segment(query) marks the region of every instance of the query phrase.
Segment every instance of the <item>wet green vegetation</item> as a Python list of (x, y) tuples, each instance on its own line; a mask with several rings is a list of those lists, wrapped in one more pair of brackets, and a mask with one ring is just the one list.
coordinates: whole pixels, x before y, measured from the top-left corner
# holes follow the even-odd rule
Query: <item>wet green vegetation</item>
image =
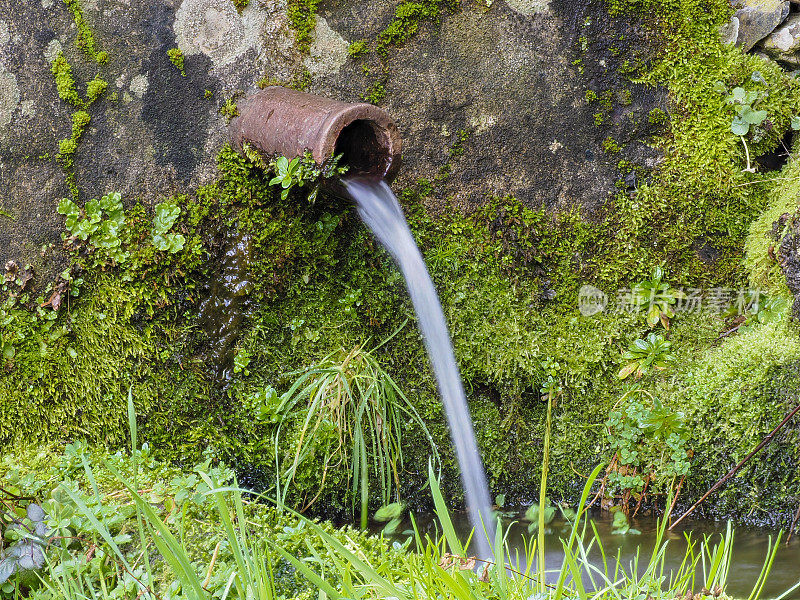
[[(76, 541), (52, 546), (65, 569), (50, 571), (38, 597), (77, 597), (105, 581), (135, 596), (144, 581), (170, 598), (197, 585), (223, 598), (226, 589), (246, 598), (245, 561), (270, 555), (269, 573), (252, 571), (265, 598), (309, 593), (309, 581), (336, 595), (406, 597), (411, 581), (429, 591), (452, 584), (482, 597), (517, 597), (526, 586), (509, 582), (503, 569), (493, 571), (488, 582), (460, 566), (467, 556), (458, 539), (416, 540), (417, 555), (352, 530), (333, 529), (211, 487), (234, 484), (277, 496), (287, 508), (330, 517), (360, 520), (393, 500), (426, 507), (431, 456), (450, 509), (461, 504), (458, 474), (437, 392), (400, 275), (361, 225), (349, 204), (314, 187), (319, 178), (336, 174), (286, 159), (271, 163), (221, 148), (216, 181), (150, 206), (110, 190), (98, 200), (78, 200), (72, 158), (106, 84), (99, 76), (88, 82), (84, 98), (63, 53), (51, 66), (60, 99), (75, 107), (71, 135), (58, 148), (74, 196), (58, 205), (71, 266), (45, 288), (33, 289), (28, 265), (7, 265), (0, 277), (0, 449), (1, 498), (25, 513), (22, 498), (45, 502), (51, 530)], [(541, 466), (548, 464), (547, 499), (576, 503), (598, 461), (604, 464), (592, 490), (627, 511), (664, 510), (676, 493), (678, 508), (695, 499), (750, 450), (800, 401), (800, 336), (790, 317), (791, 296), (775, 253), (799, 207), (798, 146), (780, 171), (751, 172), (751, 162), (778, 147), (800, 112), (799, 82), (768, 60), (720, 44), (717, 31), (729, 14), (728, 1), (608, 2), (612, 15), (649, 11), (663, 50), (653, 62), (630, 69), (633, 79), (670, 90), (670, 111), (653, 110), (648, 119), (662, 128), (654, 142), (665, 160), (654, 169), (620, 164), (646, 175), (635, 191), (618, 191), (595, 216), (528, 208), (512, 197), (494, 197), (467, 216), (454, 208), (433, 219), (425, 204), (446, 182), (470, 132), (462, 131), (438, 172), (397, 191), (441, 296), (491, 487), (509, 504), (542, 501)], [(796, 427), (786, 429), (706, 506), (706, 514), (788, 526), (800, 493), (800, 446)], [(350, 45), (350, 58), (385, 64), (392, 48), (412, 41), (422, 22), (435, 23), (456, 5), (434, 2), (403, 2), (379, 37)], [(770, 300), (742, 297), (742, 321), (720, 311), (679, 310), (692, 290), (763, 290)], [(301, 53), (309, 53), (317, 3), (292, 0), (287, 11)], [(229, 273), (228, 291), (237, 298), (235, 328), (223, 327), (224, 311), (200, 311), (221, 273)], [(670, 597), (700, 588), (687, 584), (663, 588), (628, 575), (620, 597)], [(582, 285), (595, 286), (610, 298), (606, 311), (586, 317), (577, 310)], [(103, 64), (77, 2), (67, 2), (78, 24), (78, 47)], [(138, 413), (139, 465), (117, 450), (129, 447), (128, 397)], [(708, 589), (720, 582), (729, 557), (724, 543), (706, 554), (717, 567)], [(231, 510), (264, 536), (264, 545), (231, 528)], [(244, 238), (248, 243), (234, 274), (224, 271), (224, 257)], [(186, 550), (187, 565), (146, 558), (147, 545), (162, 554)], [(590, 91), (581, 100), (602, 107), (614, 94)], [(379, 103), (385, 90), (380, 76), (366, 96)], [(734, 132), (746, 106), (760, 117)], [(9, 598), (32, 581), (19, 579), (0, 594)], [(602, 145), (611, 156), (621, 147), (611, 136)], [(218, 332), (226, 331), (224, 352), (214, 350)], [(317, 560), (296, 565), (293, 550)], [(564, 573), (579, 574), (578, 555)], [(235, 103), (229, 98), (223, 112), (235, 117)], [(654, 289), (661, 303), (641, 302)], [(256, 543), (237, 555), (236, 543)], [(182, 56), (169, 56), (183, 73)]]

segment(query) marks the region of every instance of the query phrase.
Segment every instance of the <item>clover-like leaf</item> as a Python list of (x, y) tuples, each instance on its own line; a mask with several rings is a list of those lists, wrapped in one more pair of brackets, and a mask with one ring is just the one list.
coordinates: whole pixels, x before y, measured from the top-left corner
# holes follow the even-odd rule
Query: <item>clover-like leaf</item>
[(44, 510), (38, 504), (32, 503), (27, 506), (26, 512), (28, 519), (35, 523), (42, 522), (46, 518), (46, 514)]
[(732, 121), (730, 131), (736, 135), (742, 136), (746, 135), (749, 131), (750, 124), (745, 121), (741, 116), (735, 116)]

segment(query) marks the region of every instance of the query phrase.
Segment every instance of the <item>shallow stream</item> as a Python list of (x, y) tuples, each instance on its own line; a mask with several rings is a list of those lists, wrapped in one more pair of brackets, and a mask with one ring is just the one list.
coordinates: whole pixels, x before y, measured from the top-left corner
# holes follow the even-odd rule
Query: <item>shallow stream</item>
[[(731, 566), (725, 590), (728, 595), (735, 598), (748, 598), (763, 566), (771, 535), (774, 541), (778, 531), (737, 525), (734, 529), (734, 545)], [(640, 535), (617, 535), (612, 532), (612, 520), (609, 514), (598, 511), (591, 514), (611, 570), (617, 552), (627, 572), (631, 570), (630, 564), (638, 552), (640, 564), (646, 565), (654, 549), (657, 523), (654, 517), (635, 518), (630, 525), (641, 531)], [(788, 545), (782, 540), (761, 598), (775, 598), (796, 584), (800, 578), (800, 537), (796, 534)], [(687, 543), (683, 533), (689, 533), (698, 546), (704, 535), (719, 536), (725, 533), (727, 523), (719, 521), (693, 520), (684, 527), (682, 523), (674, 532), (667, 532), (667, 544), (665, 570), (678, 569), (686, 553)], [(553, 520), (546, 536), (546, 567), (550, 572), (560, 569), (563, 559), (560, 538), (567, 538), (570, 531), (568, 524), (562, 520)], [(512, 558), (518, 550), (520, 558), (524, 556), (524, 539), (536, 534), (527, 533), (527, 523), (522, 522), (523, 513), (503, 521), (507, 524), (518, 519), (507, 535)], [(452, 519), (456, 530), (465, 540), (470, 530), (469, 521), (465, 513), (454, 513)], [(427, 531), (435, 531), (433, 515), (423, 515), (416, 520)], [(595, 546), (589, 557), (602, 569), (602, 556)], [(796, 589), (786, 600), (800, 600), (800, 589)], [(698, 581), (702, 579), (702, 568), (698, 574)], [(699, 582), (695, 593), (704, 585)]]

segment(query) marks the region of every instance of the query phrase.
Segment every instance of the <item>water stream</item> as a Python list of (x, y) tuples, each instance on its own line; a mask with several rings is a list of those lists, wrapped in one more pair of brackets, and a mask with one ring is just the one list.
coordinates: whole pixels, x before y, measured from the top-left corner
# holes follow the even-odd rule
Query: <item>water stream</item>
[(417, 315), (419, 325), (438, 384), (460, 468), (470, 522), (475, 531), (476, 552), (479, 556), (488, 557), (492, 555), (488, 540), (493, 540), (495, 527), (492, 515), (490, 497), (483, 467), (474, 434), (471, 418), (442, 307), (422, 256), (415, 242), (398, 201), (386, 182), (378, 179), (351, 178), (344, 181), (346, 191), (356, 203), (358, 212), (362, 220), (393, 257), (403, 275)]
[[(763, 528), (738, 525), (734, 528), (732, 560), (724, 593), (733, 598), (747, 598), (753, 590), (767, 555), (770, 539), (776, 540), (779, 531)], [(597, 540), (603, 546), (607, 562), (612, 571), (618, 556), (621, 565), (630, 573), (632, 561), (639, 557), (639, 572), (642, 573), (654, 549), (658, 524), (655, 517), (642, 517), (632, 520), (632, 526), (641, 531), (640, 535), (615, 535), (610, 513), (593, 509), (588, 516), (594, 522)], [(689, 519), (674, 531), (666, 533), (665, 574), (667, 578), (679, 568), (685, 556), (687, 547), (686, 534), (697, 544), (707, 535), (716, 543), (726, 531), (726, 522), (701, 519)], [(795, 535), (789, 544), (781, 543), (761, 597), (775, 598), (796, 584), (800, 578), (800, 537)], [(545, 544), (545, 561), (549, 581), (553, 583), (564, 559), (561, 540), (568, 538), (572, 525), (557, 517), (546, 529)], [(515, 514), (507, 514), (504, 518), (507, 529), (507, 542), (512, 563), (516, 565), (517, 556), (524, 567), (526, 539), (535, 534), (528, 533), (523, 509)], [(461, 512), (450, 515), (456, 531), (461, 539), (467, 539), (472, 526)], [(415, 515), (416, 524), (422, 532), (435, 533), (437, 519), (432, 513)], [(604, 570), (603, 558), (596, 542), (586, 557), (599, 569)], [(703, 586), (703, 569), (698, 567), (695, 593)], [(800, 600), (800, 588), (787, 595), (786, 600)], [(411, 523), (404, 523), (398, 530), (409, 528)], [(590, 532), (584, 539), (587, 544), (594, 531)], [(591, 588), (592, 582), (585, 578), (584, 584)], [(397, 534), (398, 541), (404, 541), (404, 536)]]

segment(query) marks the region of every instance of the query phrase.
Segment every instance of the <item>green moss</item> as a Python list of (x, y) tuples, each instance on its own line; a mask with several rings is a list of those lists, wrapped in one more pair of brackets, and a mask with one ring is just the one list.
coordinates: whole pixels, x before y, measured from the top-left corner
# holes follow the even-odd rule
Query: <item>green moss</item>
[(77, 28), (77, 33), (76, 46), (90, 57), (99, 63), (103, 64), (108, 61), (108, 56), (107, 52), (103, 51), (98, 52), (93, 33), (86, 20), (81, 7), (79, 0), (63, 0), (64, 3), (71, 12)]
[(249, 5), (250, 1), (251, 0), (232, 0), (233, 3), (239, 13), (240, 13)]
[(290, 27), (294, 30), (298, 50), (303, 54), (308, 54), (313, 38), (313, 34), (316, 24), (316, 11), (319, 0), (289, 0), (287, 7)]
[(364, 100), (373, 104), (379, 104), (386, 96), (386, 91), (384, 81), (376, 81), (368, 88), (363, 97)]
[(233, 98), (228, 98), (223, 105), (219, 108), (219, 113), (223, 115), (226, 119), (228, 121), (239, 115), (239, 111), (236, 103)]
[(779, 247), (783, 232), (774, 230), (781, 216), (785, 214), (794, 215), (800, 205), (800, 164), (796, 159), (788, 161), (778, 178), (778, 183), (771, 193), (767, 207), (751, 225), (745, 243), (745, 253), (744, 266), (747, 271), (750, 285), (755, 289), (761, 289), (772, 295), (791, 296), (778, 261), (777, 247)]
[[(693, 433), (691, 444), (695, 452), (690, 474), (698, 486), (691, 488), (695, 497), (712, 484), (748, 453), (797, 403), (799, 373), (796, 362), (800, 359), (800, 341), (797, 330), (783, 322), (761, 326), (728, 339), (719, 346), (710, 348), (689, 362), (675, 382), (666, 387), (669, 404), (686, 413)], [(782, 510), (785, 516), (790, 509), (783, 499), (799, 492), (797, 431), (785, 433), (722, 490), (716, 501), (715, 514), (741, 516), (767, 508)], [(775, 463), (783, 466), (773, 470)]]
[(359, 40), (351, 43), (348, 47), (348, 54), (351, 58), (356, 59), (364, 56), (369, 53), (369, 47), (365, 40)]
[(86, 93), (87, 101), (86, 105), (89, 106), (93, 104), (96, 100), (100, 98), (107, 88), (109, 84), (98, 75), (87, 84), (87, 89)]
[(448, 10), (455, 10), (458, 4), (451, 0), (434, 0), (412, 1), (404, 0), (395, 10), (394, 18), (386, 28), (378, 34), (376, 42), (376, 51), (383, 56), (388, 55), (390, 49), (403, 44), (416, 35), (422, 22), (428, 21), (438, 23), (443, 13)]
[(608, 154), (616, 154), (620, 152), (621, 148), (619, 144), (611, 137), (607, 137), (602, 143), (602, 147), (604, 152)]
[(183, 52), (178, 48), (170, 48), (167, 52), (170, 62), (180, 71), (182, 76), (186, 76), (184, 61), (185, 59)]
[(77, 91), (71, 67), (62, 53), (59, 53), (51, 66), (51, 72), (54, 76), (58, 94), (61, 99), (76, 107), (83, 107), (83, 102)]

